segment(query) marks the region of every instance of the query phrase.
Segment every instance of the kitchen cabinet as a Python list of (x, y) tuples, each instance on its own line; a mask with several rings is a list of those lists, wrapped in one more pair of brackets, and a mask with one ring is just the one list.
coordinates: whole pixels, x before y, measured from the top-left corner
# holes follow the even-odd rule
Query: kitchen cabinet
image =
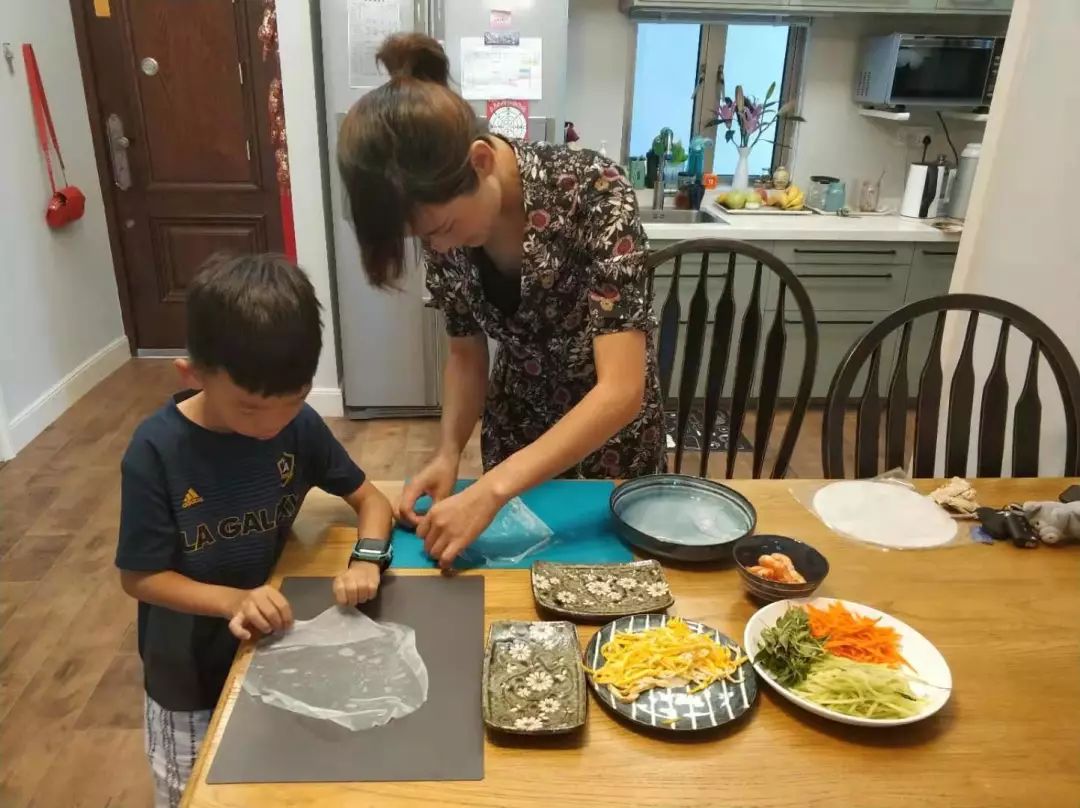
[(890, 264), (910, 265), (913, 253), (913, 245), (909, 243), (874, 242), (785, 241), (777, 243), (774, 252), (779, 258), (790, 266), (799, 265), (822, 264), (836, 265), (851, 264)]
[[(858, 311), (871, 311), (890, 310), (898, 307), (904, 303), (908, 282), (909, 267), (905, 265), (876, 265), (872, 264), (824, 265), (792, 265), (792, 269), (807, 291), (815, 310)], [(795, 309), (794, 302), (790, 297), (788, 307)], [(776, 295), (771, 289), (770, 300)]]
[[(803, 282), (814, 307), (818, 325), (819, 345), (817, 367), (812, 396), (824, 399), (836, 367), (856, 339), (890, 312), (912, 301), (948, 293), (958, 243), (780, 241), (773, 243), (758, 243), (782, 259)], [(780, 396), (793, 397), (796, 391), (805, 348), (799, 311), (790, 294), (786, 299), (784, 317), (787, 338)], [(684, 258), (679, 290), (680, 300), (679, 340), (671, 390), (676, 391), (686, 335), (689, 304), (696, 287), (698, 259), (692, 255)], [(908, 391), (914, 396), (932, 335), (934, 317), (923, 317), (915, 322), (909, 347)], [(735, 344), (743, 323), (753, 279), (753, 260), (740, 258), (735, 283), (736, 312), (732, 339)], [(722, 292), (726, 262), (718, 256), (711, 261), (707, 285), (709, 308), (704, 363), (712, 333), (713, 311)], [(778, 278), (765, 270), (761, 300), (761, 342), (774, 321)], [(881, 395), (887, 395), (898, 340), (894, 335), (883, 345), (879, 373)], [(663, 265), (654, 273), (654, 307), (658, 317), (671, 285), (671, 266)], [(734, 343), (728, 365), (725, 394), (729, 394), (733, 382), (735, 347)], [(696, 396), (704, 396), (706, 367), (702, 368)], [(860, 374), (852, 391), (857, 395), (862, 393), (865, 373)], [(755, 391), (760, 383), (761, 351), (759, 347)]]
[(937, 0), (936, 9), (943, 11), (975, 11), (992, 13), (1012, 11), (1013, 0)]
[(835, 10), (868, 11), (896, 11), (900, 12), (923, 11), (934, 11), (937, 5), (937, 0), (789, 0), (790, 7)]
[(941, 244), (921, 244), (916, 246), (910, 271), (906, 302), (942, 295), (949, 292), (953, 267), (957, 255), (958, 243), (943, 243)]

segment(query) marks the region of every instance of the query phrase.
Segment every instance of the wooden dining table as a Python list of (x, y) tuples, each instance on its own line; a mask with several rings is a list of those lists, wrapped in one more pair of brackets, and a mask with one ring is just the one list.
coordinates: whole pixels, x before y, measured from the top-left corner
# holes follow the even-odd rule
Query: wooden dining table
[[(951, 667), (954, 691), (943, 710), (922, 722), (895, 728), (859, 728), (817, 717), (782, 699), (761, 680), (759, 702), (742, 720), (705, 734), (645, 733), (617, 718), (591, 697), (586, 725), (579, 734), (546, 738), (486, 736), (484, 778), (478, 781), (207, 784), (206, 776), (237, 697), (254, 646), (241, 646), (182, 802), (194, 808), (345, 806), (752, 806), (978, 806), (1080, 806), (1080, 545), (1017, 549), (1009, 542), (979, 543), (967, 538), (970, 523), (960, 523), (961, 542), (934, 550), (887, 551), (836, 535), (801, 503), (815, 482), (737, 480), (726, 483), (744, 494), (758, 510), (757, 533), (795, 536), (812, 544), (828, 558), (831, 572), (817, 593), (872, 605), (910, 624), (937, 646)], [(277, 585), (286, 576), (332, 576), (340, 571), (356, 537), (352, 513), (340, 500), (312, 491), (303, 507), (271, 581)], [(746, 596), (736, 571), (729, 566), (665, 568), (675, 601), (670, 612), (708, 624), (741, 642), (746, 623), (758, 606)], [(464, 572), (485, 577), (485, 626), (499, 619), (540, 620), (531, 592), (528, 569)], [(1033, 500), (1054, 500), (1074, 479), (973, 480), (981, 504), (997, 506)], [(400, 482), (376, 484), (393, 500), (400, 491)], [(583, 648), (597, 627), (580, 625)], [(919, 480), (918, 489), (931, 491), (940, 481)], [(440, 574), (436, 571), (402, 570), (390, 574)]]

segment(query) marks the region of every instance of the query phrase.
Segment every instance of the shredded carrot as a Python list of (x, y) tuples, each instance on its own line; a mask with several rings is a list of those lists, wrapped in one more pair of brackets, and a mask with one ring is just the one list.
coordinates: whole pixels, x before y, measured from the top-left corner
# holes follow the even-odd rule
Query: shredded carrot
[(834, 655), (861, 662), (883, 664), (890, 667), (911, 666), (899, 652), (900, 636), (894, 629), (878, 625), (878, 619), (852, 615), (840, 602), (834, 602), (826, 609), (820, 609), (808, 604), (807, 609), (811, 634), (816, 638), (824, 638), (826, 650)]

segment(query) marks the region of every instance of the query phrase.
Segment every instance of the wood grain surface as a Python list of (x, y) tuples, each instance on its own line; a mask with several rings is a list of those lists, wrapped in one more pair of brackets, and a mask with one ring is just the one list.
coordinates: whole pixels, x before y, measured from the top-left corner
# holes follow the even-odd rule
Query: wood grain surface
[[(1080, 804), (1080, 734), (1074, 725), (1080, 712), (1080, 547), (1018, 549), (1005, 542), (987, 546), (972, 542), (933, 551), (882, 551), (835, 536), (797, 501), (791, 492), (808, 481), (734, 481), (731, 485), (746, 494), (759, 510), (758, 532), (792, 535), (811, 542), (828, 557), (833, 569), (818, 593), (868, 603), (909, 623), (936, 644), (950, 664), (954, 679), (953, 698), (939, 714), (919, 724), (890, 730), (860, 729), (817, 718), (778, 698), (764, 683), (757, 707), (737, 726), (694, 738), (648, 735), (619, 721), (591, 699), (585, 730), (577, 737), (542, 740), (487, 736), (483, 782), (206, 785), (205, 777), (251, 654), (246, 646), (238, 656), (183, 803), (204, 808), (251, 806), (628, 806), (891, 806), (911, 804), (954, 806), (1074, 806)], [(327, 576), (339, 571), (356, 536), (341, 502), (313, 492), (295, 526), (299, 541), (289, 544), (274, 575)], [(756, 606), (745, 597), (736, 572), (729, 568), (665, 568), (676, 600), (671, 612), (705, 622), (738, 639)], [(485, 619), (537, 619), (526, 569), (471, 572), (487, 576)], [(1072, 480), (975, 480), (981, 503), (993, 505), (1035, 499), (1054, 499)], [(581, 626), (579, 632), (583, 646), (596, 628)], [(394, 498), (401, 483), (380, 484)]]

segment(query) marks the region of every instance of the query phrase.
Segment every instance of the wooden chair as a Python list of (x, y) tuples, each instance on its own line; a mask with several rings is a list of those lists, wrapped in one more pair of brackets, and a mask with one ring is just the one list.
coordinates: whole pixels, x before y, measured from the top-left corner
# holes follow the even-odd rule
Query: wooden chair
[[(649, 255), (648, 266), (652, 272), (674, 258), (672, 285), (661, 309), (658, 354), (663, 400), (668, 400), (679, 341), (681, 311), (678, 291), (684, 255), (701, 254), (696, 286), (690, 300), (678, 390), (675, 471), (681, 473), (686, 431), (699, 383), (710, 311), (714, 319), (709, 347), (703, 411), (703, 442), (698, 476), (707, 477), (711, 438), (716, 424), (729, 363), (736, 312), (735, 275), (750, 272), (749, 265), (737, 266), (739, 257), (753, 261), (753, 283), (746, 301), (734, 357), (734, 371), (730, 399), (730, 419), (725, 478), (733, 476), (739, 438), (754, 391), (758, 354), (764, 339), (753, 442), (752, 477), (761, 478), (778, 402), (787, 340), (787, 325), (801, 326), (804, 347), (799, 382), (770, 476), (781, 479), (786, 473), (811, 394), (818, 353), (818, 334), (813, 308), (805, 288), (790, 268), (772, 253), (750, 244), (728, 239), (700, 239), (679, 242)], [(711, 310), (708, 289), (710, 257), (719, 254), (727, 256), (722, 292)], [(776, 299), (768, 333), (763, 335), (764, 306), (768, 310), (768, 299)], [(785, 318), (789, 293), (797, 307), (799, 320)]]
[(1001, 321), (993, 359), (982, 389), (977, 445), (976, 477), (1001, 477), (1008, 406), (1007, 350), (1010, 333), (1015, 329), (1030, 340), (1023, 385), (1013, 411), (1012, 477), (1038, 477), (1041, 409), (1038, 387), (1039, 358), (1044, 357), (1055, 377), (1064, 408), (1066, 436), (1064, 475), (1076, 476), (1080, 470), (1077, 437), (1080, 420), (1080, 372), (1064, 344), (1051, 329), (1033, 314), (1010, 302), (986, 296), (970, 294), (951, 294), (913, 302), (886, 316), (856, 341), (838, 366), (829, 389), (824, 413), (821, 450), (824, 476), (834, 478), (844, 477), (844, 422), (856, 376), (869, 360), (863, 393), (856, 401), (855, 450), (855, 476), (868, 477), (878, 474), (881, 410), (880, 370), (883, 344), (900, 330), (885, 406), (884, 468), (904, 467), (909, 398), (908, 363), (920, 357), (910, 353), (914, 323), (920, 316), (936, 314), (928, 354), (919, 376), (916, 398), (911, 470), (915, 477), (934, 477), (943, 379), (940, 355), (947, 312), (969, 312), (962, 346), (950, 386), (946, 425), (944, 469), (946, 476), (967, 476), (975, 390), (974, 345), (980, 315), (989, 315)]

